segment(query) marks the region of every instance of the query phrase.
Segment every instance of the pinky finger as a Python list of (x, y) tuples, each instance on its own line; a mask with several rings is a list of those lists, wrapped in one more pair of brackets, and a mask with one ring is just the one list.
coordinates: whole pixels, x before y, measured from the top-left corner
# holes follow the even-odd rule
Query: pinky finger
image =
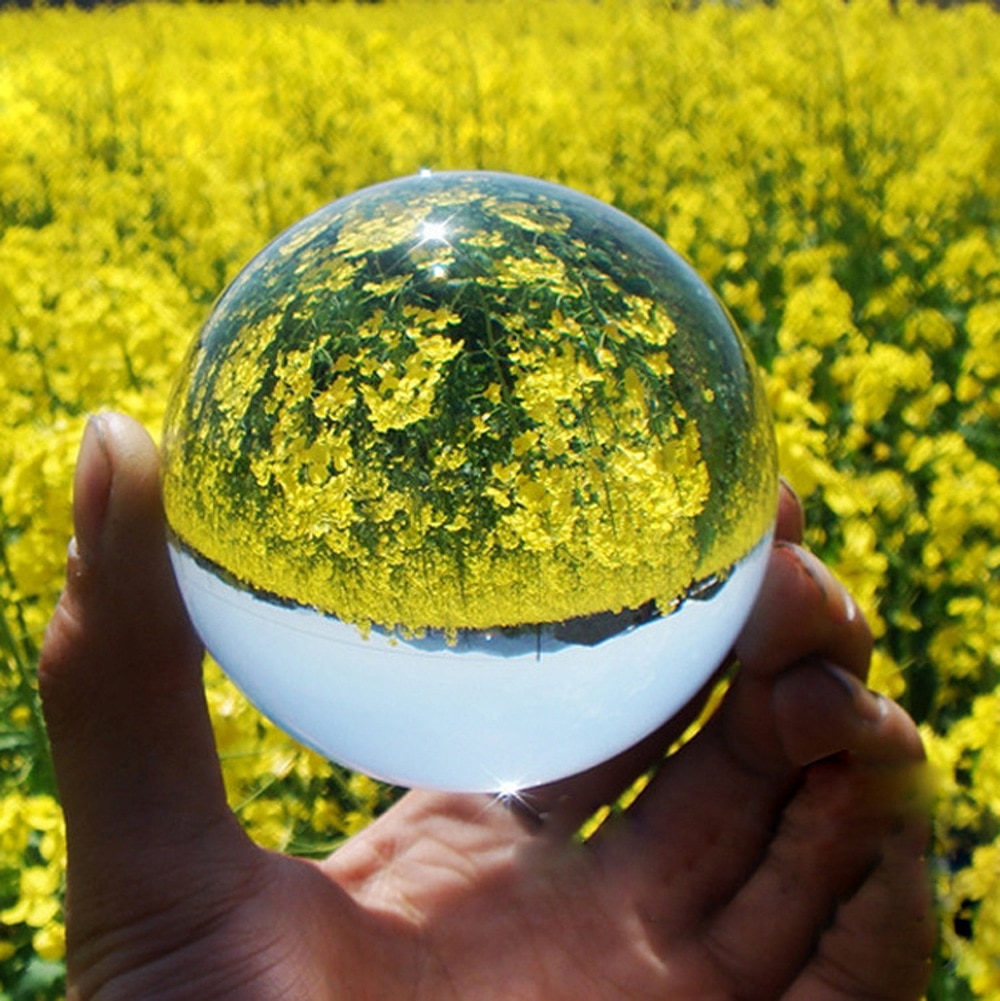
[(931, 957), (937, 937), (928, 864), (924, 854), (929, 836), (929, 822), (923, 817), (911, 816), (884, 840), (881, 859), (854, 895), (840, 904), (831, 925), (820, 937), (815, 953), (783, 996), (781, 1001), (855, 1001), (861, 997), (889, 1001), (915, 1001), (922, 997), (931, 975)]

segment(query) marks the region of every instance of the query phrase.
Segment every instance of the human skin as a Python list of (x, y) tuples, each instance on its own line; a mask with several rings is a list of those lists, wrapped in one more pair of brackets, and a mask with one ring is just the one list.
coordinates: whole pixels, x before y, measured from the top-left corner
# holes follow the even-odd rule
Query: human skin
[[(135, 421), (104, 413), (88, 424), (78, 465), (67, 583), (46, 636), (39, 675), (68, 836), (68, 998), (72, 1001), (326, 1001), (332, 999), (567, 1001), (614, 999), (841, 1001), (919, 998), (927, 981), (935, 931), (924, 855), (928, 826), (920, 737), (901, 707), (866, 690), (871, 632), (846, 591), (801, 544), (802, 512), (790, 491), (782, 491), (778, 531), (761, 594), (733, 652), (739, 668), (719, 711), (683, 749), (664, 761), (664, 753), (697, 711), (697, 703), (631, 750), (595, 770), (509, 799), (413, 791), (322, 863), (270, 854), (251, 843), (227, 806), (201, 678), (202, 649), (186, 617), (167, 559), (156, 447)], [(657, 763), (656, 774), (639, 798), (583, 844), (574, 835), (583, 821)]]

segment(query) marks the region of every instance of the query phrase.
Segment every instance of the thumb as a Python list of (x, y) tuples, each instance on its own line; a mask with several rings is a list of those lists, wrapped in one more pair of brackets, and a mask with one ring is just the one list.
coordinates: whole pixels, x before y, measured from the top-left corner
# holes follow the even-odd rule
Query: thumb
[(201, 679), (202, 649), (190, 625), (174, 581), (166, 549), (157, 450), (140, 425), (120, 415), (102, 414), (91, 419), (83, 437), (75, 481), (74, 518), (76, 536), (70, 547), (66, 585), (47, 632), (39, 664), (39, 683), (67, 825), (70, 891), (78, 904), (117, 885), (125, 889), (147, 879), (152, 861), (169, 869), (174, 864), (170, 849), (202, 837), (209, 827), (235, 842), (239, 830), (227, 806)]

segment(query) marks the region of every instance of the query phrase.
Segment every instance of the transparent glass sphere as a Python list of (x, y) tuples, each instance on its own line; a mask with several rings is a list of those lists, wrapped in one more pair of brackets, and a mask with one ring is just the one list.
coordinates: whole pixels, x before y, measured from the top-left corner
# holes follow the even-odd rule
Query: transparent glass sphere
[(187, 356), (166, 419), (164, 490), (173, 563), (192, 619), (213, 656), (266, 715), (327, 757), (397, 784), (469, 791), (507, 791), (557, 779), (605, 760), (654, 730), (697, 692), (726, 654), (747, 615), (763, 574), (776, 508), (775, 446), (760, 380), (745, 343), (708, 287), (660, 238), (628, 216), (587, 196), (538, 180), (486, 172), (422, 173), (345, 196), (293, 226), (264, 249), (223, 293)]

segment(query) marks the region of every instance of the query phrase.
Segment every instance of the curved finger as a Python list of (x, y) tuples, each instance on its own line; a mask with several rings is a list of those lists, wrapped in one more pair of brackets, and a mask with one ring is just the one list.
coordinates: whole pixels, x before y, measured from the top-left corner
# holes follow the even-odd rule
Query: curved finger
[[(857, 902), (866, 899), (864, 888), (885, 865), (886, 853), (895, 860), (900, 849), (893, 841), (900, 831), (927, 831), (928, 803), (922, 757), (914, 725), (898, 706), (887, 702), (878, 718), (858, 713), (855, 700), (843, 689), (830, 688), (830, 716), (841, 718), (841, 740), (844, 750), (807, 768), (801, 786), (783, 811), (775, 833), (753, 874), (711, 922), (705, 940), (720, 966), (752, 997), (777, 998), (816, 952), (817, 944), (839, 920), (847, 937), (857, 932), (856, 922), (871, 916), (884, 899), (876, 893), (870, 905)], [(886, 929), (880, 929), (875, 939), (882, 943)], [(849, 946), (842, 941), (837, 948), (842, 954)], [(853, 898), (853, 910), (844, 909)]]
[(795, 771), (802, 762), (789, 759), (776, 723), (774, 696), (776, 679), (790, 666), (814, 657), (835, 664), (861, 680), (867, 676), (873, 642), (868, 624), (847, 590), (815, 555), (800, 546), (776, 542), (758, 600), (735, 648), (740, 667), (739, 675), (720, 712), (720, 734), (728, 743), (732, 758), (743, 761), (744, 769), (778, 775)]
[(856, 893), (838, 906), (832, 924), (824, 931), (812, 955), (781, 1001), (852, 1001), (860, 997), (899, 1001), (915, 1001), (922, 997), (932, 974), (931, 958), (937, 939), (931, 880), (925, 852), (929, 839), (929, 822), (925, 816), (915, 815), (884, 839), (878, 863)]
[[(872, 636), (865, 617), (850, 594), (829, 569), (814, 553), (796, 544), (779, 541), (774, 546), (766, 575), (752, 613), (736, 644), (736, 655), (747, 673), (763, 677), (772, 676), (782, 665), (812, 654), (819, 654), (844, 667), (860, 678), (866, 677), (872, 649)], [(807, 609), (790, 604), (790, 596), (808, 592), (815, 598)]]
[(924, 754), (919, 734), (904, 710), (881, 695), (868, 690), (856, 676), (833, 664), (822, 660), (814, 660), (776, 680), (772, 701), (780, 742), (789, 761), (803, 767), (829, 756), (844, 752), (867, 764), (892, 766), (909, 761), (922, 761)]

